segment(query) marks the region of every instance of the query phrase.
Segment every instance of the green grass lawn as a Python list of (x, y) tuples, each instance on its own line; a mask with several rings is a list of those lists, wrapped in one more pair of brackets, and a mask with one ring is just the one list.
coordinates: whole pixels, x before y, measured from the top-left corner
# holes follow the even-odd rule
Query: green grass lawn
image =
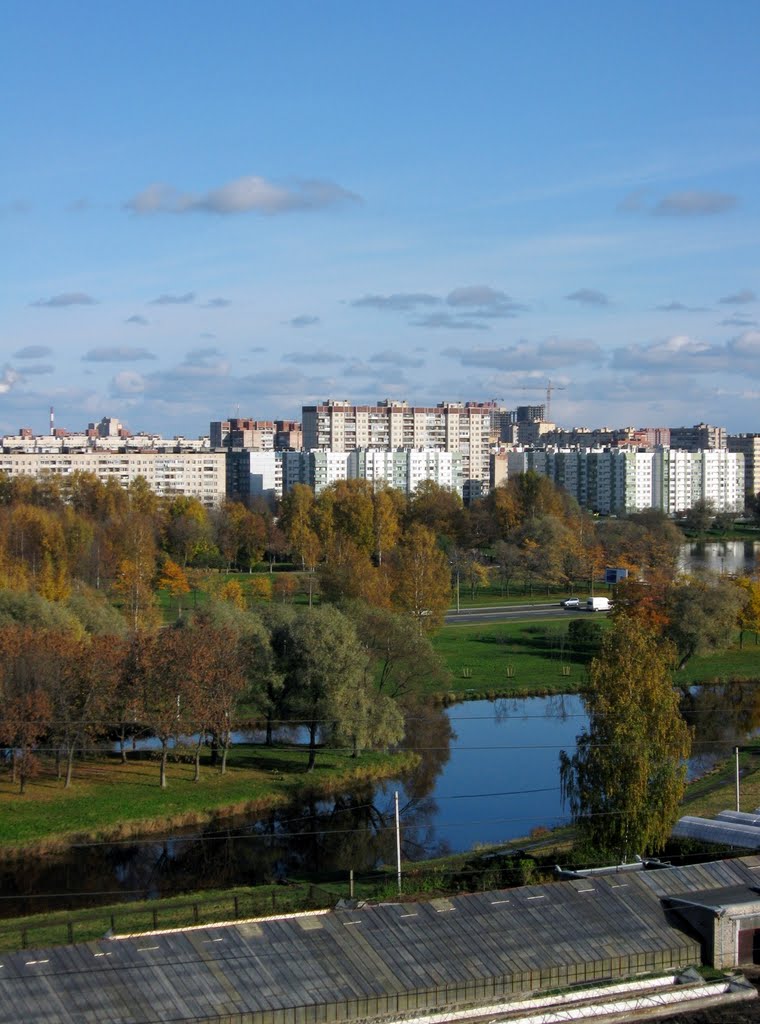
[(565, 642), (570, 616), (558, 623), (542, 621), (452, 625), (443, 627), (433, 638), (433, 645), (452, 673), (451, 692), (459, 699), (502, 695), (564, 693), (578, 692), (584, 685), (586, 670), (585, 659), (581, 660), (568, 649)]
[[(576, 616), (568, 615), (557, 622), (544, 620), (477, 624), (457, 624), (444, 626), (432, 638), (433, 645), (451, 671), (450, 699), (491, 698), (495, 696), (528, 695), (577, 692), (585, 686), (588, 655), (571, 651), (565, 641), (569, 621)], [(760, 679), (760, 645), (756, 644), (754, 636), (746, 635), (743, 648), (739, 647), (738, 634), (734, 645), (724, 651), (691, 659), (684, 669), (674, 674), (675, 683), (689, 685), (733, 679)], [(607, 629), (611, 623), (605, 616), (594, 620)]]
[(158, 828), (163, 831), (244, 811), (260, 811), (285, 804), (307, 791), (331, 792), (358, 778), (377, 778), (395, 774), (410, 755), (390, 756), (372, 753), (363, 754), (358, 760), (351, 758), (348, 751), (320, 750), (314, 772), (306, 773), (307, 751), (298, 748), (239, 745), (232, 749), (225, 776), (209, 766), (203, 767), (201, 782), (194, 783), (192, 765), (171, 762), (168, 773), (169, 783), (165, 790), (160, 790), (158, 762), (138, 759), (123, 765), (116, 759), (91, 761), (76, 765), (73, 784), (67, 791), (50, 770), (28, 784), (23, 797), (5, 772), (0, 781), (0, 845), (6, 850), (35, 845), (54, 847), (81, 837), (98, 839), (126, 837)]

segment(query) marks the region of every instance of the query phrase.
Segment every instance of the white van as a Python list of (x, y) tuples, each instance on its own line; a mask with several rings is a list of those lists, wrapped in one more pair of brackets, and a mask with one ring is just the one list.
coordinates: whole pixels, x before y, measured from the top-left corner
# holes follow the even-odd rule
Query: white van
[(609, 611), (611, 608), (611, 603), (608, 597), (588, 597), (586, 604), (586, 610), (591, 612), (602, 611)]

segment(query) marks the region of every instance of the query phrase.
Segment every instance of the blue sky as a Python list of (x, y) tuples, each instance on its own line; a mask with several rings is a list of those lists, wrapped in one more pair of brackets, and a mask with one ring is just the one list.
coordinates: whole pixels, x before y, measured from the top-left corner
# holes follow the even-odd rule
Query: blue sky
[(537, 402), (552, 382), (552, 418), (563, 426), (724, 424), (732, 431), (760, 431), (760, 5), (754, 2), (448, 2), (159, 2), (116, 5), (5, 0), (0, 29), (1, 152), (0, 227), (5, 258), (0, 285), (0, 433), (46, 429), (51, 404), (58, 424), (74, 430), (110, 414), (132, 429), (198, 436), (227, 415), (299, 418), (301, 406), (331, 397), (365, 403), (392, 396), (416, 404), (496, 398), (508, 407)]

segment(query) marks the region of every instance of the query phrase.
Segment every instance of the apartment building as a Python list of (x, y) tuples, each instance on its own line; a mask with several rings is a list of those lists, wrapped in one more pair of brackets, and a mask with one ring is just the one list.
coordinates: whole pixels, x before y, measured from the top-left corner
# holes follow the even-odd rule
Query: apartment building
[(303, 441), (305, 450), (325, 450), (335, 452), (349, 452), (359, 449), (377, 449), (391, 451), (398, 449), (437, 449), (452, 453), (457, 451), (462, 455), (463, 489), (465, 500), (470, 500), (485, 492), (489, 486), (492, 433), (492, 413), (496, 408), (494, 403), (479, 403), (443, 402), (433, 407), (411, 407), (404, 401), (384, 400), (373, 406), (357, 406), (346, 401), (328, 400), (324, 404), (302, 407)]
[(227, 496), (246, 502), (253, 498), (263, 498), (271, 502), (287, 493), (297, 483), (310, 485), (317, 494), (336, 481), (348, 479), (366, 479), (375, 487), (390, 486), (408, 495), (413, 493), (422, 481), (431, 480), (462, 495), (462, 455), (434, 449), (399, 449), (392, 451), (377, 449), (356, 449), (350, 452), (332, 452), (324, 450), (290, 452), (231, 450), (227, 453)]
[(532, 470), (548, 477), (568, 491), (583, 506), (603, 514), (624, 514), (655, 507), (672, 516), (692, 507), (699, 499), (709, 500), (716, 511), (741, 512), (744, 507), (744, 459), (741, 454), (719, 449), (691, 452), (665, 448), (654, 450), (637, 450), (626, 448), (587, 449), (560, 449), (549, 447), (543, 449), (519, 449), (508, 454), (508, 475)]
[(725, 427), (718, 427), (703, 423), (689, 427), (676, 427), (670, 428), (670, 448), (680, 449), (692, 452), (708, 449), (727, 448), (727, 432)]
[(121, 452), (92, 450), (83, 452), (7, 452), (0, 454), (0, 471), (10, 476), (27, 475), (38, 477), (54, 475), (66, 476), (76, 472), (90, 472), (104, 482), (114, 478), (125, 488), (138, 476), (143, 477), (153, 491), (159, 495), (183, 494), (198, 498), (205, 506), (212, 507), (222, 501), (226, 494), (225, 454), (209, 452), (159, 452), (155, 451)]
[(760, 434), (756, 433), (727, 435), (727, 447), (730, 452), (740, 452), (744, 456), (745, 476), (745, 489), (747, 495), (756, 496), (760, 490)]
[(225, 421), (214, 421), (210, 422), (209, 437), (211, 448), (235, 448), (265, 451), (278, 450), (297, 450), (302, 447), (303, 437), (300, 422), (289, 420), (276, 420), (272, 421), (236, 418)]

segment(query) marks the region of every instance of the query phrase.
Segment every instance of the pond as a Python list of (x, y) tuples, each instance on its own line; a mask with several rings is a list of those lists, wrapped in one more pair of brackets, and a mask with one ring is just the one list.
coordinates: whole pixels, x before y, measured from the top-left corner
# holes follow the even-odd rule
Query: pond
[[(304, 802), (260, 820), (217, 822), (213, 827), (179, 830), (169, 835), (110, 844), (77, 847), (68, 852), (0, 863), (1, 915), (167, 894), (201, 888), (260, 883), (311, 872), (332, 872), (344, 879), (350, 869), (361, 875), (395, 862), (394, 793), (399, 792), (404, 862), (530, 836), (531, 831), (565, 823), (569, 817), (561, 802), (558, 768), (560, 750), (574, 751), (576, 735), (586, 726), (585, 712), (578, 696), (496, 701), (472, 701), (443, 710), (425, 710), (409, 722), (407, 743), (422, 754), (416, 771), (379, 785), (361, 784), (331, 800)], [(701, 772), (760, 729), (760, 694), (755, 686), (733, 684), (715, 688), (695, 688), (684, 698), (684, 712), (697, 731), (690, 774)]]
[(750, 573), (760, 565), (760, 540), (738, 540), (712, 541), (689, 541), (684, 544), (681, 559), (681, 568), (689, 573), (707, 570), (722, 574), (740, 575)]

